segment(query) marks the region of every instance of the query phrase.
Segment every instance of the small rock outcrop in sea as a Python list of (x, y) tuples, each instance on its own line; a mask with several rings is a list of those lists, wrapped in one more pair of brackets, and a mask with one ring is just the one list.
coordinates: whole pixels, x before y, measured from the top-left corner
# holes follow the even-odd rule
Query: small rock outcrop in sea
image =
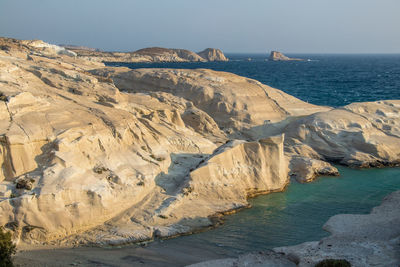
[[(254, 80), (229, 73), (202, 69), (193, 70), (165, 69), (131, 69), (119, 67), (105, 67), (103, 63), (69, 53), (63, 48), (39, 41), (0, 38), (0, 212), (0, 225), (12, 230), (16, 241), (31, 243), (53, 242), (70, 245), (90, 243), (114, 245), (188, 233), (216, 224), (219, 214), (247, 206), (247, 197), (257, 194), (284, 190), (289, 181), (289, 174), (302, 182), (309, 182), (321, 174), (338, 175), (331, 162), (360, 167), (394, 166), (400, 163), (400, 100), (391, 100), (351, 104), (337, 109), (309, 104), (285, 93)], [(167, 51), (158, 48), (139, 52), (158, 60), (174, 57), (194, 59), (201, 57), (186, 50)]]
[(270, 55), (269, 56), (268, 60), (273, 61), (302, 61), (305, 59), (294, 58), (290, 58), (286, 56), (282, 53), (277, 51), (271, 51)]
[(208, 61), (228, 61), (228, 60), (220, 49), (210, 48), (208, 48), (200, 52), (198, 52), (198, 55)]
[(203, 262), (196, 264), (190, 265), (190, 267), (211, 267), (256, 266), (316, 266), (317, 263), (327, 259), (345, 260), (355, 267), (374, 266), (398, 266), (400, 262), (399, 246), (400, 234), (400, 211), (399, 207), (400, 199), (400, 191), (396, 191), (385, 198), (380, 206), (374, 208), (370, 214), (342, 214), (331, 217), (325, 224), (323, 228), (332, 234), (331, 235), (318, 241), (308, 242), (293, 246), (275, 248), (271, 251), (245, 254), (237, 258), (229, 258)]

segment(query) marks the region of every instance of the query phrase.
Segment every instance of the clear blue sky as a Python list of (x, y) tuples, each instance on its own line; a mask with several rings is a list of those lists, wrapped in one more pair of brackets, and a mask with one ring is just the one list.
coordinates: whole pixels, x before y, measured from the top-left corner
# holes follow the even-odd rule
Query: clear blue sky
[(41, 39), (51, 43), (60, 44), (64, 43), (82, 45), (109, 50), (132, 51), (143, 47), (158, 46), (173, 48), (184, 48), (198, 51), (208, 47), (220, 48), (226, 52), (264, 52), (275, 50), (292, 53), (400, 53), (400, 0), (179, 0), (16, 0), (0, 0), (0, 36), (12, 37), (20, 39)]

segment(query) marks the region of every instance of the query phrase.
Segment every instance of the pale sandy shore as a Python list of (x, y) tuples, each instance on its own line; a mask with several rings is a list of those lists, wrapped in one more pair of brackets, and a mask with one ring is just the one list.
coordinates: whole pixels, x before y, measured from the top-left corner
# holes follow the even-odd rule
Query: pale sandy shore
[(136, 245), (132, 245), (120, 247), (112, 247), (108, 248), (94, 247), (61, 248), (51, 247), (43, 247), (32, 250), (22, 250), (18, 251), (14, 259), (16, 266), (105, 266), (109, 267), (114, 266), (184, 266), (204, 261), (235, 256), (232, 252), (227, 251), (222, 248), (205, 248), (200, 245), (184, 242), (170, 242), (166, 241), (154, 241), (144, 246)]

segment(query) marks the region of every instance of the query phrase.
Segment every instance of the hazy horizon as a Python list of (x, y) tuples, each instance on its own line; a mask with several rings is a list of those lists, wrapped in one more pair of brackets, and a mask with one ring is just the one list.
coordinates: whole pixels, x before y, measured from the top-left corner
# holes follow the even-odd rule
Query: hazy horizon
[(200, 2), (179, 0), (171, 1), (154, 0), (138, 1), (116, 0), (112, 1), (98, 0), (77, 1), (47, 0), (36, 1), (24, 0), (1, 0), (0, 5), (0, 36), (22, 39), (40, 39), (53, 44), (66, 44), (87, 46), (107, 51), (132, 51), (146, 47), (184, 48), (194, 51), (200, 51), (208, 47), (220, 48), (226, 53), (267, 53), (272, 50), (276, 50), (291, 54), (400, 54), (400, 1), (396, 0), (339, 0), (335, 1), (323, 0), (311, 0), (294, 2), (289, 0), (255, 0), (235, 2), (224, 0), (215, 1), (205, 0)]

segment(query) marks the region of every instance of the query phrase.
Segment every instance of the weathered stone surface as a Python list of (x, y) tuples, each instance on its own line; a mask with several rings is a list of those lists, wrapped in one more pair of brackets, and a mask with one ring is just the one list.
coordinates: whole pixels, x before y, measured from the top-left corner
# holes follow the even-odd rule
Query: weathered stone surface
[(68, 50), (63, 47), (52, 44), (47, 43), (42, 41), (43, 40), (35, 40), (31, 41), (29, 40), (28, 40), (21, 42), (31, 47), (34, 47), (40, 49), (49, 53), (54, 53), (60, 55), (65, 55), (73, 57), (77, 56), (77, 54), (75, 52)]
[(176, 154), (171, 156), (171, 164), (167, 173), (161, 173), (156, 178), (156, 184), (162, 188), (162, 192), (152, 194), (150, 199), (145, 199), (138, 206), (133, 206), (121, 215), (115, 217), (104, 224), (82, 234), (77, 237), (69, 238), (66, 242), (71, 243), (83, 240), (87, 243), (124, 244), (129, 242), (148, 239), (154, 236), (164, 238), (192, 232), (205, 227), (210, 227), (215, 223), (210, 216), (248, 206), (247, 197), (259, 193), (282, 191), (289, 182), (287, 164), (283, 152), (283, 135), (255, 142), (233, 141), (219, 148), (211, 155), (205, 157), (200, 155), (193, 157), (187, 154)]
[[(291, 123), (285, 128), (287, 148), (286, 148), (289, 153), (305, 156), (309, 154), (311, 158), (320, 159), (325, 161), (334, 162), (350, 166), (363, 167), (394, 166), (400, 164), (400, 139), (398, 135), (399, 113), (400, 101), (393, 101), (354, 104), (326, 112), (317, 113), (300, 119)], [(366, 112), (369, 109), (374, 110), (378, 107), (382, 110), (391, 110), (390, 117), (379, 115), (375, 112), (368, 120), (366, 114), (360, 113), (356, 113), (361, 109)]]
[[(11, 222), (18, 222), (18, 226), (13, 228), (15, 239), (27, 242), (62, 242), (66, 244), (90, 243), (117, 244), (150, 239), (154, 236), (168, 236), (185, 233), (213, 224), (209, 216), (248, 205), (245, 197), (252, 193), (282, 190), (288, 181), (286, 160), (283, 154), (283, 138), (274, 138), (256, 142), (241, 143), (236, 146), (225, 146), (223, 154), (211, 155), (217, 146), (228, 139), (211, 116), (199, 108), (190, 100), (164, 92), (128, 93), (120, 92), (111, 79), (86, 71), (97, 65), (78, 58), (54, 54), (31, 45), (31, 43), (12, 40), (9, 51), (0, 51), (0, 77), (4, 99), (0, 104), (1, 163), (0, 182), (1, 195), (0, 200), (0, 225), (7, 225)], [(203, 179), (200, 174), (207, 171), (211, 175), (209, 182), (219, 184), (223, 179), (227, 185), (202, 188)], [(215, 160), (219, 163), (217, 169), (200, 165), (202, 161), (211, 163)], [(204, 204), (204, 208), (198, 208), (198, 204)], [(226, 171), (235, 171), (226, 176)]]
[[(272, 122), (278, 122), (290, 116), (302, 116), (321, 111), (331, 110), (327, 107), (321, 107), (306, 103), (281, 91), (262, 84), (257, 81), (229, 73), (203, 69), (191, 70), (167, 69), (140, 69), (132, 70), (125, 68), (106, 68), (92, 71), (92, 73), (112, 79), (117, 87), (122, 90), (128, 92), (164, 92), (190, 100), (197, 107), (201, 109), (211, 116), (221, 129), (228, 133), (238, 134), (244, 132), (256, 131), (253, 127)], [(259, 134), (258, 138), (269, 135)]]
[[(8, 96), (8, 100), (1, 103), (1, 154), (0, 161), (2, 166), (0, 176), (7, 190), (18, 177), (17, 186), (23, 175), (29, 174), (37, 183), (30, 190), (14, 192), (15, 198), (2, 198), (0, 202), (0, 224), (5, 226), (10, 220), (21, 222), (15, 233), (23, 240), (35, 242), (59, 239), (65, 236), (85, 230), (100, 224), (141, 201), (150, 194), (156, 194), (161, 190), (154, 180), (157, 175), (168, 170), (172, 153), (203, 154), (209, 154), (215, 149), (216, 145), (185, 126), (177, 109), (162, 103), (154, 97), (121, 93), (112, 83), (88, 73), (77, 65), (81, 62), (77, 59), (73, 65), (62, 63), (59, 60), (37, 55), (34, 60), (23, 60), (9, 55), (0, 57), (0, 77), (2, 84), (2, 92)], [(101, 173), (92, 170), (99, 165), (104, 166), (105, 171)]]
[(299, 182), (303, 183), (312, 181), (319, 176), (323, 175), (326, 176), (339, 176), (339, 171), (329, 163), (321, 160), (313, 159), (308, 157), (296, 156), (292, 156), (290, 162), (291, 177), (295, 178)]

